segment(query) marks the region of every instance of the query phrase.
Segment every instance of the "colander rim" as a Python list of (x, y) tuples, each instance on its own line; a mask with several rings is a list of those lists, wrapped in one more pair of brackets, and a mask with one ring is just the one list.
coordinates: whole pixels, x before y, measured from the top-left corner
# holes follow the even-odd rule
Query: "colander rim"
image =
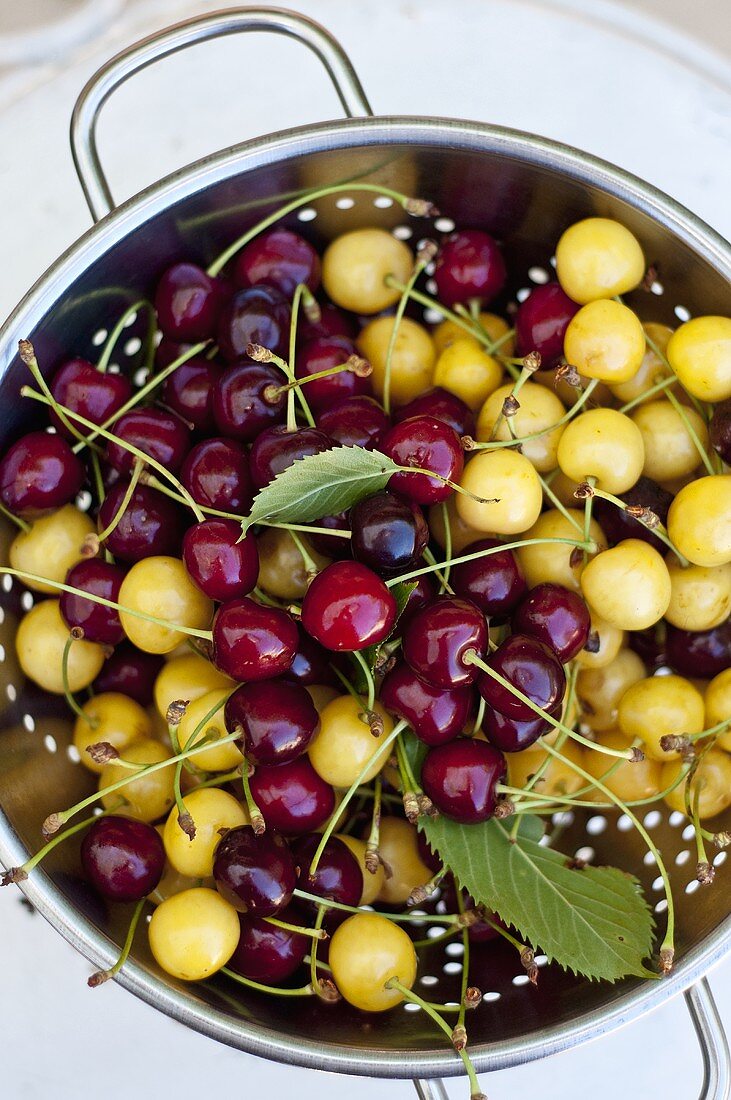
[[(380, 116), (373, 118), (338, 120), (285, 130), (241, 143), (200, 159), (160, 179), (120, 205), (82, 235), (37, 280), (0, 329), (0, 383), (16, 353), (17, 340), (32, 330), (48, 308), (100, 255), (152, 217), (196, 191), (254, 168), (272, 166), (293, 157), (366, 145), (446, 145), (452, 149), (502, 156), (555, 171), (605, 191), (653, 218), (665, 230), (681, 238), (731, 282), (731, 246), (720, 234), (656, 187), (598, 157), (565, 144), (519, 130), (467, 120), (410, 116)], [(317, 1047), (245, 1020), (241, 1027), (209, 1005), (197, 1007), (187, 997), (131, 960), (117, 976), (120, 984), (146, 1002), (200, 1032), (249, 1053), (306, 1068), (392, 1078), (451, 1076), (463, 1073), (461, 1061), (449, 1050), (367, 1050), (318, 1040)], [(472, 1059), (479, 1072), (501, 1069), (559, 1052), (620, 1027), (690, 987), (726, 956), (731, 947), (731, 915), (680, 959), (672, 974), (663, 980), (634, 983), (610, 1005), (584, 1013), (570, 1026), (554, 1025), (534, 1035), (471, 1047)], [(99, 968), (110, 967), (117, 955), (112, 942), (76, 911), (44, 872), (35, 872), (21, 887), (28, 900), (77, 950)], [(28, 855), (0, 806), (0, 861), (7, 867), (21, 864)]]

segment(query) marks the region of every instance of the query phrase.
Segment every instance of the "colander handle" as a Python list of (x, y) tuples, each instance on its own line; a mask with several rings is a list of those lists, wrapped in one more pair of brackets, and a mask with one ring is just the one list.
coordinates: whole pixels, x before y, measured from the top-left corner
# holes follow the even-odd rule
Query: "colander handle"
[[(698, 1100), (728, 1100), (731, 1090), (731, 1059), (727, 1038), (708, 981), (704, 978), (685, 992), (686, 1003), (697, 1035), (703, 1062), (703, 1081)], [(419, 1100), (449, 1100), (443, 1081), (438, 1079), (428, 1080), (415, 1080), (414, 1083)]]
[(93, 219), (98, 221), (116, 206), (98, 155), (96, 129), (101, 108), (113, 92), (133, 75), (162, 58), (201, 42), (241, 32), (264, 31), (288, 36), (302, 43), (315, 53), (327, 72), (348, 118), (370, 116), (372, 112), (361, 83), (349, 59), (338, 42), (319, 24), (300, 14), (279, 8), (252, 8), (225, 10), (183, 21), (143, 39), (119, 53), (99, 69), (89, 80), (78, 97), (71, 119), (70, 140), (75, 167)]

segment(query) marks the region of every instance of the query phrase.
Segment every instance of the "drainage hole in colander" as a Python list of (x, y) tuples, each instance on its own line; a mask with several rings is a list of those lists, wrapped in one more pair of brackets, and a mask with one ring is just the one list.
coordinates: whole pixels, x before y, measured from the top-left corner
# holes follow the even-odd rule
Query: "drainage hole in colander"
[(413, 234), (413, 230), (411, 226), (405, 225), (398, 225), (392, 229), (392, 235), (399, 240), (405, 241), (411, 238)]
[(590, 846), (583, 846), (575, 851), (575, 859), (579, 860), (585, 863), (589, 863), (595, 858), (595, 850)]
[(91, 342), (94, 347), (98, 347), (102, 345), (106, 340), (108, 336), (108, 333), (106, 329), (99, 329), (93, 336)]
[(681, 305), (676, 305), (674, 308), (674, 313), (677, 318), (682, 322), (686, 322), (691, 319), (691, 314), (689, 310), (685, 306)]
[(17, 697), (17, 691), (14, 685), (8, 684), (6, 687), (6, 694), (8, 699), (11, 703), (16, 701)]
[(643, 861), (646, 866), (653, 866), (656, 862), (655, 854), (649, 851), (644, 854)]
[(420, 1006), (411, 1002), (404, 1002), (403, 1007), (404, 1011), (414, 1013), (421, 1011)]
[(72, 763), (76, 764), (80, 763), (81, 759), (80, 754), (78, 750), (74, 744), (69, 744), (66, 748), (66, 753), (67, 757)]
[(135, 386), (139, 388), (143, 386), (148, 378), (149, 372), (146, 367), (141, 367), (133, 374), (133, 382)]
[(433, 295), (437, 293), (437, 287), (436, 282), (432, 279), (428, 279), (426, 283), (426, 289), (428, 293)]
[(501, 997), (501, 993), (493, 991), (483, 992), (483, 1001), (488, 1003), (497, 1002)]
[(529, 287), (523, 287), (518, 290), (516, 294), (516, 298), (519, 303), (521, 303), (527, 299), (533, 289)]
[[(129, 314), (124, 322), (124, 327), (127, 328), (131, 327), (136, 321), (138, 317), (138, 313), (136, 311)], [(140, 345), (141, 347), (141, 340)]]
[(690, 858), (690, 852), (687, 850), (681, 850), (677, 855), (675, 859), (676, 865), (681, 866), (688, 862)]
[(652, 883), (652, 890), (657, 891), (662, 890), (664, 885), (662, 876), (658, 876)]
[(30, 592), (26, 591), (21, 597), (21, 606), (24, 611), (29, 611), (33, 608), (34, 604), (34, 597)]
[(686, 840), (690, 840), (694, 838), (695, 834), (694, 826), (692, 824), (688, 824), (683, 830), (682, 835), (682, 839)]
[(552, 815), (552, 823), (556, 826), (567, 827), (574, 823), (575, 817), (573, 811), (568, 810), (566, 811), (560, 811)]
[(686, 894), (694, 894), (701, 884), (697, 879), (693, 879), (686, 885), (685, 890)]
[(315, 220), (317, 217), (317, 211), (313, 208), (308, 207), (299, 211), (297, 216), (299, 221), (306, 223)]
[(721, 851), (714, 857), (713, 862), (713, 866), (716, 867), (722, 866), (725, 862), (727, 858), (727, 852)]
[(52, 754), (56, 753), (58, 748), (57, 743), (55, 739), (52, 735), (48, 734), (44, 736), (43, 743), (45, 748), (48, 752)]
[(342, 196), (336, 200), (335, 205), (338, 209), (345, 210), (351, 209), (354, 205), (356, 201), (352, 198), (347, 196)]
[(27, 713), (22, 716), (22, 723), (25, 729), (29, 732), (33, 732), (35, 729), (35, 722), (33, 718), (30, 714)]
[(646, 828), (651, 829), (656, 828), (660, 823), (662, 819), (662, 814), (657, 810), (652, 810), (645, 815), (643, 822)]
[(533, 282), (539, 285), (544, 285), (550, 280), (550, 274), (543, 267), (537, 266), (533, 266), (528, 269), (528, 276), (531, 280)]
[(605, 831), (607, 826), (607, 819), (602, 815), (597, 815), (590, 817), (586, 824), (586, 831), (590, 836), (595, 836), (599, 835)]
[(650, 290), (654, 295), (659, 296), (663, 295), (665, 287), (658, 280), (654, 280), (650, 286)]
[(654, 912), (657, 914), (661, 914), (667, 910), (667, 900), (668, 899), (664, 898), (658, 901), (654, 907)]
[(429, 938), (435, 938), (441, 935), (444, 930), (443, 926), (433, 926), (427, 929), (426, 936)]
[(445, 974), (452, 975), (460, 974), (463, 968), (462, 963), (455, 961), (449, 961), (443, 967), (443, 971)]
[(669, 824), (674, 827), (677, 827), (685, 824), (686, 818), (684, 814), (679, 811), (672, 811), (668, 819)]
[(435, 309), (428, 308), (424, 310), (423, 316), (425, 321), (430, 324), (439, 324), (443, 318), (443, 315)]
[(131, 337), (124, 345), (123, 350), (125, 355), (129, 357), (133, 356), (138, 353), (142, 346), (142, 340), (138, 337)]
[(385, 195), (381, 195), (373, 199), (373, 206), (380, 209), (386, 209), (393, 206), (393, 199)]
[(534, 959), (535, 965), (539, 967), (543, 967), (548, 965), (548, 957), (545, 955), (536, 955)]
[(452, 219), (445, 217), (438, 217), (434, 223), (434, 227), (437, 231), (447, 233), (452, 232), (455, 228), (455, 223)]
[(13, 578), (9, 575), (5, 574), (2, 579), (2, 589), (7, 593), (11, 592), (13, 585)]
[(625, 814), (621, 814), (617, 821), (617, 828), (619, 831), (626, 832), (631, 830), (634, 826), (630, 817)]
[(92, 494), (87, 490), (85, 489), (80, 491), (75, 501), (76, 507), (83, 512), (87, 512), (91, 506), (92, 500)]
[(527, 974), (519, 974), (512, 978), (512, 985), (519, 987), (527, 984), (531, 981)]
[(445, 954), (451, 957), (461, 957), (464, 953), (464, 948), (462, 943), (448, 943), (445, 948)]
[(437, 984), (439, 979), (433, 975), (425, 975), (420, 978), (420, 983), (425, 986), (429, 987), (433, 986)]

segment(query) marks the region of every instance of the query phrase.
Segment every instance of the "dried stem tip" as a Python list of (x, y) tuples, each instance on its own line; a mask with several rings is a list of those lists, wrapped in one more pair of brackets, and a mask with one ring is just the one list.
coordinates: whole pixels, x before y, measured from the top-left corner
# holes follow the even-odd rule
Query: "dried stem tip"
[(403, 205), (405, 212), (416, 217), (436, 217), (440, 214), (438, 208), (428, 200), (417, 198), (407, 198)]
[(467, 1033), (464, 1025), (457, 1025), (452, 1032), (451, 1038), (454, 1048), (457, 1052), (464, 1050), (467, 1045)]
[(595, 492), (593, 486), (587, 482), (583, 482), (577, 486), (573, 494), (574, 498), (578, 500), (585, 500), (594, 496)]
[(417, 799), (413, 791), (405, 791), (402, 797), (404, 807), (404, 811), (407, 819), (411, 824), (415, 824), (419, 816), (419, 807)]
[(439, 811), (428, 796), (422, 793), (417, 796), (420, 814), (430, 817), (435, 818), (439, 816)]
[(109, 742), (102, 741), (87, 746), (86, 750), (94, 763), (98, 765), (104, 765), (118, 759), (120, 755), (117, 749)]
[(576, 367), (567, 363), (556, 368), (555, 375), (555, 382), (564, 381), (570, 386), (576, 389), (581, 388), (581, 377)]
[(78, 626), (75, 626), (70, 629), (70, 635), (72, 639), (76, 641), (80, 641), (84, 639), (84, 631), (82, 627)]
[(26, 339), (21, 339), (18, 343), (19, 354), (22, 361), (27, 365), (32, 365), (36, 363), (36, 358), (34, 348), (31, 342)]
[(630, 762), (635, 763), (639, 763), (645, 761), (645, 754), (641, 748), (637, 746), (632, 746), (631, 751)]
[(178, 815), (177, 822), (182, 831), (187, 835), (190, 841), (193, 841), (196, 835), (196, 828), (192, 817), (190, 813), (187, 811)]
[(512, 815), (515, 811), (514, 803), (509, 798), (502, 798), (497, 801), (494, 812), (494, 817), (499, 820), (504, 819)]
[(660, 740), (660, 747), (665, 752), (676, 752), (685, 753), (692, 749), (692, 743), (687, 735), (663, 735)]
[(60, 813), (52, 813), (47, 817), (43, 823), (41, 831), (46, 840), (57, 833), (63, 823), (63, 820)]
[(246, 348), (246, 355), (256, 362), (266, 363), (272, 361), (273, 357), (273, 353), (268, 349), (259, 344), (253, 343), (249, 343)]
[(365, 714), (365, 721), (369, 726), (371, 734), (375, 737), (379, 737), (383, 735), (384, 729), (384, 724), (382, 716), (375, 711), (367, 711)]
[(100, 541), (96, 533), (88, 533), (85, 537), (80, 549), (81, 556), (85, 558), (91, 558), (98, 555), (100, 548)]
[(467, 451), (471, 451), (477, 449), (477, 444), (475, 440), (469, 435), (463, 435), (460, 440), (463, 450)]
[(542, 362), (541, 354), (534, 349), (523, 358), (523, 369), (528, 372), (532, 373), (540, 369)]
[(179, 725), (188, 707), (190, 700), (180, 699), (172, 701), (169, 705), (166, 712), (166, 721), (168, 725), (173, 726)]
[(661, 974), (665, 975), (670, 973), (673, 967), (674, 959), (674, 948), (664, 948), (660, 950), (659, 959), (659, 966)]
[(262, 836), (266, 831), (266, 824), (263, 816), (260, 811), (252, 812), (250, 813), (251, 825), (256, 836)]
[(473, 1009), (478, 1007), (482, 1000), (482, 991), (477, 987), (471, 986), (466, 989), (464, 999), (465, 1005), (467, 1009)]
[(342, 998), (334, 982), (327, 978), (320, 978), (314, 990), (318, 997), (326, 1003), (335, 1003)]
[(717, 833), (713, 835), (713, 844), (719, 849), (724, 849), (731, 844), (731, 833), (724, 831)]
[(312, 324), (317, 324), (321, 321), (322, 313), (320, 305), (315, 298), (310, 295), (303, 295), (302, 306), (306, 319)]
[(7, 870), (0, 879), (0, 886), (6, 886), (12, 884), (17, 884), (27, 879), (29, 877), (22, 867), (14, 867)]
[(701, 861), (697, 863), (696, 874), (696, 878), (701, 885), (711, 885), (715, 877), (715, 869), (709, 862)]
[(373, 368), (367, 360), (360, 356), (353, 354), (346, 361), (350, 371), (356, 374), (356, 376), (363, 378), (369, 377), (372, 373)]
[(108, 971), (97, 971), (88, 978), (87, 983), (90, 988), (95, 988), (108, 981), (111, 976)]
[(422, 904), (434, 891), (434, 886), (432, 882), (415, 887), (412, 891), (407, 900), (407, 906), (414, 906)]
[(367, 848), (364, 859), (364, 863), (367, 871), (371, 874), (376, 874), (380, 865), (380, 860), (377, 849), (371, 848)]
[(422, 241), (417, 250), (416, 260), (418, 265), (425, 266), (435, 258), (438, 252), (438, 245), (434, 240), (426, 239)]
[(504, 400), (502, 407), (502, 415), (507, 419), (514, 417), (520, 409), (520, 404), (516, 397), (513, 394), (509, 394)]

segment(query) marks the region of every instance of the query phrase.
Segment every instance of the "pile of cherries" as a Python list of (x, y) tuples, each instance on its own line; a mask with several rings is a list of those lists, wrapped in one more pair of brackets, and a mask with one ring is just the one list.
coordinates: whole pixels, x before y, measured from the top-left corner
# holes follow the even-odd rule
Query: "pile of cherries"
[[(626, 803), (664, 794), (670, 805), (685, 809), (685, 788), (677, 779), (695, 744), (704, 746), (688, 778), (701, 818), (731, 805), (731, 444), (731, 319), (705, 316), (671, 330), (640, 319), (619, 297), (641, 287), (647, 266), (638, 241), (618, 222), (592, 217), (568, 228), (557, 245), (555, 278), (513, 303), (502, 248), (480, 229), (458, 229), (439, 240), (436, 261), (418, 256), (385, 229), (359, 229), (336, 238), (320, 256), (311, 242), (283, 225), (253, 233), (224, 267), (180, 261), (161, 273), (153, 295), (160, 340), (141, 400), (126, 374), (76, 357), (57, 366), (44, 384), (30, 345), (21, 348), (49, 422), (18, 439), (0, 460), (0, 502), (20, 528), (10, 550), (10, 568), (39, 598), (20, 623), (16, 647), (23, 672), (43, 689), (68, 697), (80, 761), (98, 777), (103, 814), (89, 819), (80, 851), (89, 882), (110, 902), (153, 902), (149, 944), (160, 966), (180, 980), (204, 979), (222, 968), (261, 988), (286, 983), (309, 964), (312, 992), (374, 1012), (399, 1004), (416, 978), (413, 941), (395, 917), (425, 886), (455, 900), (459, 888), (416, 830), (422, 815), (442, 815), (469, 826), (512, 812), (524, 794), (536, 805), (562, 807), (585, 784), (577, 763)], [(256, 495), (297, 462), (342, 446), (380, 452), (400, 467), (383, 488), (317, 520), (240, 527)], [(416, 292), (446, 317), (437, 327), (424, 324), (409, 287), (417, 264)], [(469, 933), (477, 941), (499, 933), (480, 910)], [(420, 743), (418, 768), (402, 743), (414, 734)], [(49, 836), (77, 811), (49, 817)], [(75, 502), (86, 488), (94, 501), (86, 513)]]

